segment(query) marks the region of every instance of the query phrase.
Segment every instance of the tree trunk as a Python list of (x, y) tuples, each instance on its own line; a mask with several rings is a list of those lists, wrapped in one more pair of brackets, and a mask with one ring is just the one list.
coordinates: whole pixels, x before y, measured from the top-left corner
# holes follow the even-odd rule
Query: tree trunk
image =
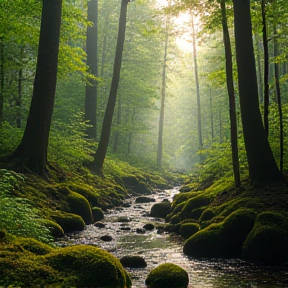
[(4, 44), (2, 39), (0, 39), (0, 62), (1, 60), (0, 67), (0, 128), (2, 127), (3, 119), (4, 98), (4, 76), (5, 78), (4, 71), (4, 60), (5, 62), (4, 53)]
[(193, 50), (194, 70), (196, 86), (197, 98), (197, 117), (198, 137), (198, 145), (199, 145), (198, 149), (201, 150), (203, 149), (202, 131), (201, 114), (200, 92), (199, 86), (198, 71), (197, 59), (196, 42), (196, 35), (195, 31), (194, 18), (192, 13), (191, 12), (191, 16), (192, 20), (191, 22), (192, 30), (192, 36)]
[(274, 26), (274, 60), (275, 58), (274, 68), (275, 84), (276, 90), (277, 102), (279, 114), (279, 128), (280, 148), (280, 171), (282, 174), (283, 170), (283, 157), (284, 152), (283, 125), (283, 119), (282, 106), (281, 93), (279, 77), (279, 65), (275, 59), (278, 55), (279, 54), (278, 50), (277, 35), (276, 29)]
[(262, 22), (263, 26), (262, 30), (263, 34), (263, 39), (264, 59), (264, 128), (268, 136), (269, 134), (269, 117), (268, 119), (269, 113), (269, 52), (267, 35), (266, 14), (266, 0), (261, 0), (261, 4)]
[[(162, 72), (162, 77), (161, 98), (160, 112), (159, 121), (159, 128), (158, 139), (157, 160), (157, 165), (160, 166), (162, 165), (163, 143), (163, 138), (164, 118), (165, 101), (166, 95), (166, 80), (167, 74), (166, 70), (167, 66), (167, 54), (168, 46), (169, 34), (168, 36), (169, 20), (170, 22), (169, 16), (166, 16), (166, 28), (165, 35), (164, 54)], [(169, 0), (168, 7), (170, 7), (171, 3), (171, 1)]]
[[(98, 71), (98, 50), (97, 46), (98, 38), (98, 0), (90, 0), (88, 3), (88, 21), (92, 22), (93, 26), (88, 26), (87, 29), (86, 47), (87, 59), (87, 65), (89, 68), (89, 73), (95, 77), (97, 77)], [(87, 128), (87, 136), (92, 139), (96, 140), (97, 132), (97, 121), (96, 117), (97, 101), (97, 80), (93, 79), (89, 79), (85, 87), (85, 120), (89, 121), (90, 127)]]
[(236, 55), (238, 70), (239, 91), (241, 111), (244, 138), (249, 168), (249, 175), (251, 183), (258, 181), (279, 180), (281, 176), (270, 147), (267, 136), (262, 123), (258, 97), (257, 82), (255, 62), (252, 37), (252, 30), (250, 10), (250, 0), (233, 0), (234, 8), (234, 23), (235, 31)]
[(226, 81), (229, 98), (229, 103), (230, 125), (231, 140), (232, 154), (232, 158), (234, 178), (235, 187), (237, 188), (241, 186), (239, 167), (238, 145), (237, 138), (238, 135), (237, 130), (237, 121), (236, 110), (234, 89), (233, 78), (233, 67), (232, 58), (231, 45), (227, 21), (225, 2), (225, 0), (221, 0), (222, 25), (225, 51), (226, 67)]
[(114, 62), (113, 74), (111, 86), (107, 105), (104, 117), (103, 122), (99, 144), (94, 158), (93, 168), (97, 174), (102, 175), (102, 170), (104, 162), (108, 147), (111, 129), (114, 111), (119, 83), (122, 59), (123, 48), (125, 39), (126, 21), (128, 3), (131, 1), (127, 0), (122, 0), (121, 4), (121, 8), (119, 22), (119, 26), (115, 57)]
[(264, 102), (263, 87), (262, 70), (261, 60), (260, 53), (260, 48), (262, 45), (261, 41), (258, 40), (258, 37), (255, 36), (255, 45), (257, 49), (257, 62), (258, 70), (257, 68), (258, 82), (258, 86), (259, 100), (260, 104), (263, 104)]
[(118, 99), (117, 116), (117, 127), (116, 131), (115, 136), (113, 147), (113, 152), (117, 152), (118, 150), (118, 146), (120, 133), (119, 130), (121, 122), (121, 95), (118, 95)]
[(12, 155), (12, 157), (17, 159), (26, 168), (40, 175), (45, 176), (45, 170), (47, 162), (47, 151), (50, 127), (54, 104), (57, 75), (57, 69), (59, 45), (59, 40), (61, 20), (62, 0), (44, 0), (43, 3), (40, 34), (36, 72), (34, 83), (33, 95), (31, 103), (26, 127), (21, 142)]

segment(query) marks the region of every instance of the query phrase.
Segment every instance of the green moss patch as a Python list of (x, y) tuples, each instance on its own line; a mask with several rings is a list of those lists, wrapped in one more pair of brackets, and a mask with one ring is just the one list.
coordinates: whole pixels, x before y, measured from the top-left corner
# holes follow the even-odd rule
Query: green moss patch
[(190, 237), (185, 243), (183, 249), (184, 254), (197, 257), (240, 257), (242, 254), (242, 247), (245, 240), (254, 225), (254, 221), (256, 216), (254, 212), (247, 210), (237, 210), (226, 218), (224, 221), (218, 224), (212, 224)]
[(244, 244), (243, 249), (243, 257), (250, 260), (268, 262), (287, 262), (288, 258), (288, 233), (287, 229), (288, 225), (288, 219), (287, 214), (281, 215), (280, 213), (271, 211), (266, 211), (259, 214), (257, 218), (254, 226), (252, 230), (249, 234)]
[(166, 287), (173, 288), (185, 288), (188, 286), (189, 282), (189, 277), (187, 272), (181, 267), (177, 265), (169, 263), (165, 263), (157, 267), (150, 272), (147, 277), (145, 281), (145, 284), (150, 288), (162, 288)]
[(95, 222), (100, 221), (104, 219), (104, 214), (101, 208), (97, 207), (93, 207), (92, 209), (93, 221)]
[(200, 227), (199, 228), (199, 224), (195, 223), (184, 223), (186, 224), (182, 224), (180, 228), (179, 233), (184, 239), (187, 239), (199, 231)]

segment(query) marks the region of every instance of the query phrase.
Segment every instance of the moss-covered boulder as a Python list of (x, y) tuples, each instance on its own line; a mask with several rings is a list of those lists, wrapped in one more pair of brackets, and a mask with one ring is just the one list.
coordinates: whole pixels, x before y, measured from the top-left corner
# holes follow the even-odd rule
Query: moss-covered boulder
[(33, 253), (37, 255), (44, 255), (54, 251), (54, 250), (55, 249), (48, 245), (36, 240), (37, 239), (31, 238), (18, 237), (13, 240), (12, 241), (13, 244), (21, 246), (23, 248), (28, 251)]
[(177, 233), (178, 235), (181, 225), (180, 223), (176, 224), (167, 224), (164, 229), (165, 232), (173, 233)]
[(65, 233), (67, 233), (75, 231), (80, 231), (84, 230), (85, 226), (85, 224), (83, 220), (80, 216), (75, 214), (58, 211), (53, 211), (52, 213), (51, 211), (50, 217), (57, 223), (61, 226)]
[(151, 207), (150, 216), (153, 217), (165, 218), (167, 216), (171, 209), (171, 203), (166, 201), (164, 202), (156, 203)]
[(254, 261), (260, 261), (272, 263), (275, 262), (288, 262), (288, 233), (287, 229), (288, 225), (288, 219), (287, 215), (281, 215), (280, 213), (267, 211), (261, 213), (258, 215), (253, 228), (249, 234), (243, 246), (243, 258)]
[(85, 223), (86, 224), (91, 224), (93, 221), (92, 213), (90, 205), (87, 199), (83, 196), (75, 192), (70, 191), (67, 196), (66, 199), (70, 209), (69, 213), (70, 212), (77, 215), (81, 216)]
[(199, 231), (200, 227), (199, 228), (199, 224), (195, 223), (184, 223), (186, 224), (182, 224), (180, 228), (179, 233), (184, 239), (187, 239)]
[(136, 268), (143, 268), (147, 267), (147, 264), (144, 258), (138, 255), (128, 255), (130, 256), (125, 256), (120, 259), (120, 261), (123, 266), (123, 267)]
[(104, 214), (101, 208), (97, 207), (93, 207), (92, 210), (93, 221), (96, 222), (100, 221), (104, 219)]
[(183, 220), (187, 218), (199, 219), (199, 218), (206, 207), (211, 201), (210, 197), (208, 196), (204, 193), (203, 193), (196, 196), (195, 196), (188, 200), (182, 209), (179, 215), (182, 220)]
[(85, 245), (77, 245), (75, 246), (59, 249), (45, 256), (45, 259), (49, 265), (58, 271), (67, 275), (73, 275), (76, 282), (81, 283), (80, 287), (105, 287), (110, 288), (112, 287), (127, 288), (131, 287), (131, 280), (118, 259), (111, 254), (99, 248)]
[(63, 237), (64, 235), (64, 231), (60, 225), (55, 222), (51, 220), (45, 219), (42, 220), (42, 221), (44, 225), (51, 233), (53, 237), (58, 238)]
[(212, 209), (210, 208), (208, 208), (204, 210), (199, 219), (200, 222), (212, 220), (215, 215)]
[(188, 287), (189, 281), (189, 277), (187, 272), (181, 267), (177, 265), (169, 263), (165, 263), (153, 269), (148, 275), (145, 281), (145, 285), (146, 284), (148, 288), (162, 288), (166, 287), (173, 288), (184, 288)]
[(242, 209), (244, 210), (238, 210), (228, 216), (223, 222), (216, 224), (212, 224), (193, 235), (185, 243), (183, 249), (184, 254), (197, 257), (238, 257), (242, 256), (242, 246), (247, 236), (253, 227), (256, 216), (253, 211)]

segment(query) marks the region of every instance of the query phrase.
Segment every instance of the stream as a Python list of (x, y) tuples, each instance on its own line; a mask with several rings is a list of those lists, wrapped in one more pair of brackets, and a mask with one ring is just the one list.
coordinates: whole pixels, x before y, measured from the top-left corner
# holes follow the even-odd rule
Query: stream
[[(189, 288), (202, 288), (206, 287), (223, 288), (227, 287), (264, 288), (288, 287), (288, 266), (262, 266), (247, 262), (240, 259), (199, 259), (188, 257), (182, 253), (183, 242), (182, 238), (177, 235), (164, 233), (162, 227), (164, 223), (164, 219), (153, 218), (149, 217), (149, 212), (152, 206), (155, 202), (141, 204), (135, 203), (135, 198), (131, 198), (126, 200), (122, 206), (109, 210), (105, 214), (105, 218), (102, 222), (105, 224), (105, 228), (99, 228), (89, 224), (84, 231), (67, 234), (58, 243), (59, 246), (63, 246), (79, 244), (84, 244), (97, 246), (110, 252), (118, 258), (129, 255), (138, 255), (143, 257), (147, 264), (147, 268), (124, 268), (129, 272), (132, 279), (133, 288), (146, 288), (145, 284), (145, 280), (149, 272), (154, 268), (163, 263), (167, 262), (177, 264), (183, 268), (188, 272), (190, 281)], [(158, 191), (149, 196), (157, 202), (161, 202), (164, 198), (172, 201), (173, 196), (180, 192), (175, 188), (170, 190)], [(146, 223), (152, 223), (156, 228), (152, 230), (146, 230), (142, 228)], [(111, 241), (104, 241), (100, 239), (103, 236), (110, 236)]]

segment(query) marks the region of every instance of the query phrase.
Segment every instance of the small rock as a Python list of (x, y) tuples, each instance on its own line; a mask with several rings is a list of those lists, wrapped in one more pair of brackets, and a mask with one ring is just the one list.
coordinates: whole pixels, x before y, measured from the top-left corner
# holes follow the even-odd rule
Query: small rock
[(105, 228), (106, 225), (102, 222), (95, 222), (94, 225), (96, 227), (102, 229), (100, 228)]
[(131, 207), (131, 203), (127, 202), (124, 202), (122, 205), (122, 207), (127, 208)]
[(142, 228), (137, 228), (136, 231), (137, 234), (145, 234), (146, 232), (146, 230)]
[(147, 265), (143, 257), (139, 256), (125, 256), (121, 258), (120, 261), (123, 266), (123, 267), (138, 268), (143, 268), (147, 267)]
[(154, 230), (154, 228), (155, 228), (153, 224), (149, 223), (148, 223), (144, 225), (143, 228), (150, 231)]
[(105, 236), (102, 236), (99, 238), (103, 241), (108, 242), (112, 241), (113, 237), (112, 239), (112, 236), (108, 235), (103, 235)]
[(153, 198), (144, 196), (140, 196), (135, 199), (135, 203), (147, 203), (153, 202), (157, 201)]
[(120, 216), (122, 217), (117, 218), (116, 222), (130, 222), (131, 220), (131, 219), (125, 216)]
[(126, 226), (124, 227), (120, 227), (120, 230), (126, 231), (130, 231), (131, 229), (131, 228)]

